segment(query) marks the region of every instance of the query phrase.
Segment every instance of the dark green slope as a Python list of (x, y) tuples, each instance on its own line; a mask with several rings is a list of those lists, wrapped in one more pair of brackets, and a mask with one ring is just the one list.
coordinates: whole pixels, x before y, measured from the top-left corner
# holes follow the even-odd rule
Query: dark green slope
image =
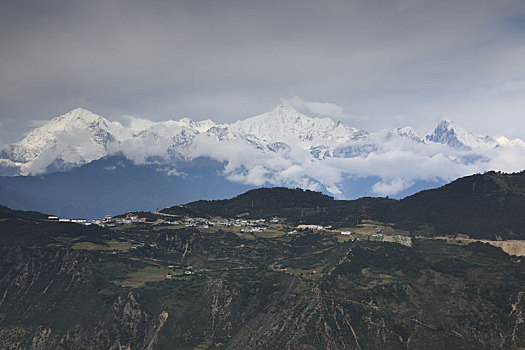
[(491, 172), (462, 178), (440, 188), (421, 192), (400, 201), (391, 216), (392, 220), (405, 227), (416, 229), (426, 226), (430, 227), (430, 232), (447, 234), (462, 233), (475, 237), (514, 239), (525, 239), (525, 172), (506, 174)]
[(335, 200), (331, 197), (318, 192), (308, 190), (278, 187), (274, 188), (262, 188), (249, 191), (231, 199), (206, 201), (198, 201), (163, 209), (161, 212), (168, 214), (209, 217), (213, 216), (230, 217), (269, 218), (276, 216), (287, 219), (292, 223), (333, 224), (341, 226), (354, 225), (364, 218), (368, 218), (372, 214), (379, 213), (384, 216), (384, 212), (389, 213), (396, 201), (391, 199), (366, 197), (351, 201)]
[[(296, 189), (290, 189), (282, 187), (274, 188), (262, 188), (248, 191), (231, 199), (223, 200), (202, 200), (190, 203), (184, 206), (178, 206), (164, 209), (163, 212), (173, 214), (184, 213), (181, 208), (187, 209), (189, 213), (214, 216), (231, 217), (241, 214), (252, 217), (266, 217), (285, 213), (290, 216), (296, 215), (297, 211), (315, 209), (318, 207), (331, 208), (338, 204), (333, 198), (318, 192), (308, 190)], [(288, 214), (288, 209), (291, 210)]]
[(0, 219), (15, 218), (29, 219), (40, 220), (44, 220), (48, 218), (48, 215), (40, 213), (41, 212), (27, 211), (22, 211), (14, 210), (2, 205), (0, 205)]
[(13, 210), (4, 206), (0, 206), (0, 247), (14, 247), (18, 246), (33, 247), (38, 247), (56, 244), (63, 244), (65, 239), (69, 240), (80, 239), (95, 243), (100, 243), (114, 235), (113, 232), (99, 226), (95, 225), (86, 226), (73, 223), (62, 223), (55, 221), (48, 221), (48, 215), (37, 212)]
[(120, 155), (112, 155), (97, 160), (66, 172), (58, 172), (35, 176), (0, 176), (0, 204), (16, 209), (27, 209), (47, 212), (64, 217), (77, 218), (95, 218), (135, 210), (148, 210), (165, 206), (201, 199), (223, 198), (249, 189), (251, 187), (226, 181), (220, 174), (222, 167), (221, 163), (205, 158), (199, 158), (189, 162), (182, 162), (175, 167), (181, 175), (169, 175), (168, 169), (160, 165), (152, 164), (139, 165)]

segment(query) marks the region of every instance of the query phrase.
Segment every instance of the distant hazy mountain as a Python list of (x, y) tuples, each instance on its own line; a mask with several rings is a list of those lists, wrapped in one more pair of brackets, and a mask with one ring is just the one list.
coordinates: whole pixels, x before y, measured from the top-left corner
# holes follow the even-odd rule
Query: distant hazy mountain
[(58, 172), (36, 176), (0, 177), (0, 192), (1, 204), (16, 209), (35, 210), (71, 218), (92, 218), (118, 214), (129, 211), (152, 210), (179, 203), (183, 203), (201, 198), (214, 199), (229, 197), (251, 188), (249, 186), (228, 181), (219, 174), (223, 165), (211, 159), (199, 158), (189, 162), (179, 162), (176, 175), (168, 169), (163, 169), (151, 164), (138, 165), (120, 155), (105, 157), (80, 167), (74, 168), (67, 172)]
[[(216, 162), (215, 176), (226, 184), (237, 184), (245, 187), (275, 186), (298, 187), (321, 191), (339, 198), (353, 198), (364, 195), (386, 195), (400, 197), (471, 174), (492, 170), (511, 172), (525, 169), (525, 143), (520, 139), (510, 140), (504, 137), (477, 136), (448, 120), (443, 120), (425, 136), (420, 136), (410, 126), (370, 133), (327, 118), (311, 118), (287, 106), (279, 106), (270, 112), (228, 124), (217, 124), (210, 120), (196, 121), (186, 118), (161, 122), (146, 122), (139, 126), (125, 126), (118, 122), (113, 122), (84, 109), (78, 109), (54, 118), (44, 125), (31, 131), (22, 141), (3, 147), (0, 153), (0, 174), (8, 176), (45, 175), (40, 181), (39, 189), (46, 187), (52, 177), (65, 175), (46, 175), (59, 171), (67, 172), (108, 156), (119, 155), (130, 161), (126, 176), (130, 176), (132, 167), (146, 167), (166, 179), (184, 180), (182, 165), (186, 166), (198, 159), (208, 159)], [(5, 194), (2, 198), (4, 204), (21, 202), (17, 194)], [(194, 179), (196, 188), (190, 189), (202, 196), (207, 185)], [(83, 168), (70, 176), (81, 178), (90, 172)], [(22, 182), (27, 180), (11, 180), (3, 178), (0, 183)], [(45, 210), (45, 208), (30, 208), (15, 204), (16, 208)], [(191, 175), (198, 179), (197, 170)], [(96, 192), (100, 189), (95, 186), (91, 189)], [(140, 186), (149, 186), (146, 181)], [(185, 200), (200, 198), (196, 196)]]

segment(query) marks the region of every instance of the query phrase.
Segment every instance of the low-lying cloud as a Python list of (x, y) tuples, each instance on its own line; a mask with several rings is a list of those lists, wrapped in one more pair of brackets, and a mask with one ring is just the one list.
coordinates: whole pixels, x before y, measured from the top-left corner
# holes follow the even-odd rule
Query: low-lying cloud
[(493, 170), (511, 172), (522, 171), (525, 164), (525, 147), (506, 148), (500, 147), (483, 152), (475, 157), (476, 161), (470, 162), (459, 161), (465, 157), (471, 157), (476, 151), (459, 151), (446, 145), (438, 144), (426, 144), (412, 141), (399, 137), (386, 140), (373, 152), (348, 158), (331, 157), (315, 159), (309, 151), (295, 148), (291, 151), (273, 153), (252, 148), (248, 145), (222, 143), (209, 136), (201, 136), (194, 139), (193, 146), (194, 155), (210, 157), (225, 163), (224, 174), (231, 181), (257, 186), (270, 185), (281, 185), (306, 188), (316, 190), (326, 189), (339, 198), (346, 198), (341, 186), (344, 179), (377, 177), (381, 179), (372, 186), (370, 192), (377, 195), (395, 195), (413, 186), (417, 181), (438, 182), (447, 182), (462, 176)]

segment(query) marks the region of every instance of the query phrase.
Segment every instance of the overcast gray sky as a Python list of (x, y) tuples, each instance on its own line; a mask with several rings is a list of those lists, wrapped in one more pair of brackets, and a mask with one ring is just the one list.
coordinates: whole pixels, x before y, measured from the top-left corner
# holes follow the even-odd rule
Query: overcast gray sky
[(129, 1), (50, 1), (0, 0), (0, 143), (16, 141), (27, 130), (44, 120), (81, 106), (114, 121), (125, 115), (134, 115), (157, 121), (184, 116), (226, 122), (262, 113), (285, 101), (312, 115), (330, 115), (351, 125), (372, 131), (410, 125), (423, 132), (444, 116), (477, 133), (525, 138), (525, 0), (434, 1), (396, 0), (372, 1), (247, 0)]

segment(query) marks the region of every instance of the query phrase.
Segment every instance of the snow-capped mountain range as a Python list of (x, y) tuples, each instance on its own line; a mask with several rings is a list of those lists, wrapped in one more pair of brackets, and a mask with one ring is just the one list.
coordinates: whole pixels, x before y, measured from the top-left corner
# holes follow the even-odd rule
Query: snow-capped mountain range
[(3, 147), (0, 153), (0, 167), (22, 175), (35, 175), (58, 170), (64, 171), (113, 154), (121, 154), (138, 164), (157, 163), (165, 170), (176, 176), (183, 174), (177, 170), (177, 162), (206, 157), (225, 163), (222, 175), (231, 181), (257, 186), (268, 185), (282, 185), (325, 190), (339, 197), (345, 197), (345, 181), (354, 178), (377, 178), (372, 192), (389, 196), (411, 186), (418, 180), (432, 181), (439, 179), (446, 181), (468, 174), (490, 170), (517, 171), (525, 168), (525, 143), (519, 139), (509, 140), (503, 137), (477, 136), (445, 119), (426, 135), (420, 136), (411, 127), (406, 127), (370, 133), (327, 118), (314, 118), (306, 116), (287, 106), (282, 105), (267, 113), (229, 124), (217, 124), (210, 120), (196, 122), (188, 118), (158, 122), (149, 122), (140, 127), (127, 127), (119, 122), (112, 122), (87, 110), (80, 108), (54, 118), (46, 124), (33, 130), (22, 141)]

